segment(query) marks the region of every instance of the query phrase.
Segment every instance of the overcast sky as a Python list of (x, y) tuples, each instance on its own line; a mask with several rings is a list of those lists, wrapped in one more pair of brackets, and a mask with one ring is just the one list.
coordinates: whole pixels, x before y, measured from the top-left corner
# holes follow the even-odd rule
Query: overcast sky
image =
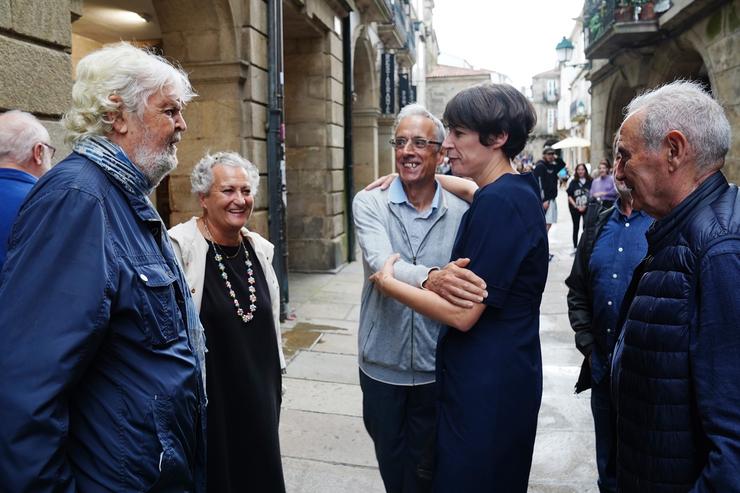
[(557, 63), (555, 47), (563, 36), (569, 36), (574, 26), (573, 19), (579, 15), (583, 5), (583, 0), (435, 0), (434, 17), (433, 22), (441, 53), (464, 59), (476, 67), (493, 70), (507, 75), (512, 78), (515, 87), (529, 86), (533, 75), (554, 68)]

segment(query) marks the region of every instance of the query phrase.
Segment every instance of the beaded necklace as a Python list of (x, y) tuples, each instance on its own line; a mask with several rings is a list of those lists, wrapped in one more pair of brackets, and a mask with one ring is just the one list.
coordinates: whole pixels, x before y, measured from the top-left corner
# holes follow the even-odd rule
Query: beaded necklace
[[(210, 239), (208, 240), (213, 247), (215, 253), (214, 258), (217, 264), (221, 276), (224, 280), (229, 296), (232, 300), (236, 310), (237, 316), (245, 323), (249, 322), (255, 317), (253, 315), (257, 308), (256, 303), (257, 301), (255, 283), (255, 279), (253, 275), (252, 263), (250, 259), (248, 250), (244, 245), (244, 239), (240, 233), (240, 241), (239, 248), (236, 253), (230, 257), (226, 256), (225, 252), (222, 254), (216, 244), (213, 240), (213, 236), (208, 227), (207, 219), (203, 218), (203, 223)], [(245, 264), (247, 271), (247, 278), (250, 304), (246, 313), (242, 308), (231, 285), (226, 268), (222, 261), (225, 257), (229, 259), (234, 259), (242, 248), (244, 252)]]

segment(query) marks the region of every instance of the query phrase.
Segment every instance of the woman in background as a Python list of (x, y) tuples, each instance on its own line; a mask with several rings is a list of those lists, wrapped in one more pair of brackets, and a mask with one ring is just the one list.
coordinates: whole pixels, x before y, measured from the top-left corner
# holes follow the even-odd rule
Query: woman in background
[(585, 213), (587, 207), (592, 179), (587, 170), (585, 164), (581, 163), (576, 166), (573, 178), (569, 184), (566, 192), (568, 197), (569, 209), (573, 223), (573, 233), (572, 237), (574, 252), (577, 246), (581, 219)]
[(600, 201), (604, 208), (611, 207), (618, 196), (613, 177), (611, 173), (611, 165), (608, 159), (604, 158), (599, 162), (598, 169), (598, 177), (593, 179), (590, 190), (590, 197)]

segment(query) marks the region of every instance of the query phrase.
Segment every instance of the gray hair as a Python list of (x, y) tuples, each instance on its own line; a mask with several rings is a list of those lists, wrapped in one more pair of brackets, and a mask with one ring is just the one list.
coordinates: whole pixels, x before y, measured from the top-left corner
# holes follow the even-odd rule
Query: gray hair
[(412, 103), (403, 107), (398, 114), (395, 120), (394, 127), (394, 133), (402, 120), (407, 117), (414, 116), (421, 116), (432, 120), (435, 126), (435, 139), (440, 142), (444, 141), (445, 137), (445, 129), (443, 124), (440, 119), (436, 117), (423, 106), (417, 103)]
[(731, 130), (729, 122), (721, 106), (703, 87), (700, 83), (683, 80), (678, 80), (656, 89), (643, 93), (632, 100), (627, 107), (625, 120), (639, 111), (644, 114), (641, 130), (645, 144), (652, 151), (658, 150), (666, 134), (672, 130), (678, 130), (686, 136), (696, 156), (696, 167), (701, 168), (708, 168), (718, 164), (722, 166), (731, 142)]
[(252, 196), (256, 196), (258, 191), (260, 178), (258, 169), (252, 163), (235, 152), (225, 151), (212, 154), (207, 153), (195, 166), (191, 175), (191, 189), (193, 193), (208, 194), (213, 183), (213, 168), (217, 165), (221, 165), (245, 169), (251, 188), (251, 192)]
[(0, 115), (0, 162), (4, 163), (23, 164), (32, 159), (34, 146), (39, 143), (49, 144), (49, 135), (46, 129), (32, 114), (17, 110), (12, 110)]
[[(196, 95), (185, 72), (170, 63), (164, 58), (144, 49), (137, 48), (124, 42), (104, 47), (85, 56), (77, 65), (76, 78), (72, 91), (72, 107), (64, 116), (62, 120), (67, 130), (66, 140), (72, 142), (94, 135), (106, 135), (112, 131), (112, 121), (109, 117), (109, 113), (130, 112), (142, 116), (148, 99), (152, 94), (170, 88), (183, 105), (189, 101)], [(121, 97), (121, 104), (109, 99), (112, 94)]]

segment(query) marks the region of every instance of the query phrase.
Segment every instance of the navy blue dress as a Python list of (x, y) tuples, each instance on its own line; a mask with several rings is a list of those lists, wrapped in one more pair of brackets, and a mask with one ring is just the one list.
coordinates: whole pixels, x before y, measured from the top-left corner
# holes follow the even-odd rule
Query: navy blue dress
[(447, 326), (441, 332), (437, 350), (437, 377), (439, 397), (437, 460), (434, 488), (436, 492), (494, 492), (509, 493), (526, 492), (542, 391), (542, 369), (539, 333), (539, 307), (548, 271), (548, 243), (538, 185), (531, 174), (507, 174), (477, 192), (469, 210), (463, 217), (452, 254), (452, 259), (467, 257), (471, 259), (469, 268), (487, 282), (486, 307), (477, 323), (466, 333)]

